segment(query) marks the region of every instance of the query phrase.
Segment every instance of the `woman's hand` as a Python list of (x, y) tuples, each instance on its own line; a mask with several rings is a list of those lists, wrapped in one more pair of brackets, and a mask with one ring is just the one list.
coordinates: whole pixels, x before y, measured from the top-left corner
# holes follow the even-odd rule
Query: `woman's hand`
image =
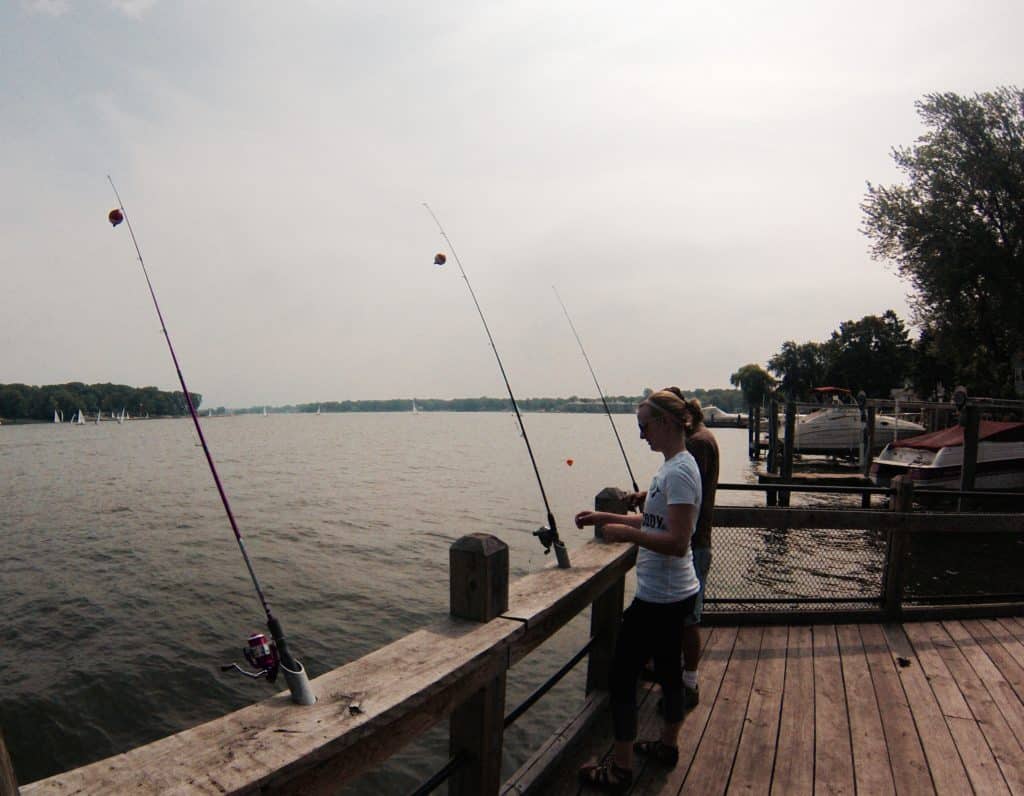
[(642, 512), (647, 495), (647, 491), (640, 491), (631, 493), (625, 496), (626, 508), (631, 511), (636, 510)]
[(591, 525), (597, 525), (603, 522), (607, 522), (604, 512), (599, 512), (588, 510), (578, 512), (575, 516), (575, 523), (577, 528), (581, 529), (586, 526)]

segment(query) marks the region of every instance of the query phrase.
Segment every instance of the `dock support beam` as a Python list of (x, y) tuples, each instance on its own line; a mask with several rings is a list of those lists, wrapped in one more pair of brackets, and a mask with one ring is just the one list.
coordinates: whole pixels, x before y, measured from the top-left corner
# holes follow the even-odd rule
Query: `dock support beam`
[[(888, 530), (885, 569), (883, 609), (890, 620), (898, 620), (902, 614), (902, 603), (909, 546), (909, 535), (903, 528), (893, 527)], [(899, 513), (908, 513), (912, 510), (913, 494), (913, 482), (905, 476), (896, 476), (892, 482), (895, 492), (892, 504), (893, 511)]]
[[(498, 794), (500, 788), (505, 704), (506, 674), (502, 671), (452, 712), (450, 719), (449, 750), (452, 757), (461, 757), (465, 762), (456, 769), (449, 781), (449, 793), (453, 796), (490, 796)], [(477, 533), (459, 538), (450, 548), (450, 612), (452, 616), (487, 623), (507, 611), (509, 594), (509, 546), (492, 535)]]

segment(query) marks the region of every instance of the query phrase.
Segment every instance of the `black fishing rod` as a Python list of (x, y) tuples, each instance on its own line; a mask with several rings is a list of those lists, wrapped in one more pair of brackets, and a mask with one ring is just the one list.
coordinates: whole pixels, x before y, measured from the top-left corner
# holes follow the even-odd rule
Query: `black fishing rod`
[[(479, 314), (508, 392), (515, 415), (530, 458), (546, 511), (548, 524), (534, 532), (542, 544), (547, 555), (554, 546), (558, 566), (562, 568), (570, 568), (570, 562), (567, 549), (559, 537), (555, 520), (547, 498), (533, 451), (514, 395), (507, 375), (481, 307), (455, 248), (438, 218), (428, 204), (424, 201), (423, 205), (436, 223), (440, 233), (447, 244), (457, 264)], [(445, 256), (439, 253), (435, 258), (435, 264), (442, 266), (445, 262)]]
[(565, 305), (556, 288), (551, 286), (560, 304), (585, 360), (593, 379), (622, 455), (635, 493), (640, 491), (635, 478), (613, 419), (603, 391), (599, 383), (586, 351)]
[(267, 625), (274, 642), (269, 645), (262, 633), (249, 637), (248, 647), (244, 649), (245, 657), (258, 671), (254, 673), (247, 672), (234, 664), (223, 665), (222, 670), (235, 670), (252, 677), (264, 676), (272, 683), (276, 678), (279, 666), (283, 670), (294, 701), (300, 704), (313, 704), (314, 698), (303, 666), (291, 655), (280, 621), (274, 616), (258, 579), (216, 467), (180, 366), (134, 231), (123, 202), (109, 174), (108, 178), (119, 206), (108, 214), (108, 219), (114, 228), (123, 221), (127, 226), (153, 302), (187, 405), (222, 503), (267, 620)]

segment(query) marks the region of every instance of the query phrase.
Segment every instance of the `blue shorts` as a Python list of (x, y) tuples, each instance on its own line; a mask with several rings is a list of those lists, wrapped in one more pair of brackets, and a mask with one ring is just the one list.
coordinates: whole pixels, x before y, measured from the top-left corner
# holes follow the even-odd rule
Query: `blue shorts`
[(700, 624), (702, 613), (706, 580), (711, 565), (712, 555), (710, 548), (692, 548), (693, 564), (700, 586), (691, 612), (684, 621), (684, 626), (691, 626)]

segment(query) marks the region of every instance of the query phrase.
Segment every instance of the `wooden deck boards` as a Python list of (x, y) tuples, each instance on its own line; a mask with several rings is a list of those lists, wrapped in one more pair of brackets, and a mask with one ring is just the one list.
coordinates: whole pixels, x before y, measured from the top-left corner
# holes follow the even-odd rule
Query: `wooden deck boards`
[[(638, 762), (632, 794), (801, 794), (852, 793), (1024, 794), (1024, 620), (1018, 617), (958, 621), (801, 627), (719, 627), (705, 631), (705, 656), (701, 664), (701, 704), (687, 716), (682, 730), (680, 764), (671, 772)], [(575, 784), (578, 756), (559, 772), (549, 792), (585, 794), (590, 791)], [(656, 691), (641, 703), (640, 729), (644, 737), (657, 734)], [(587, 745), (587, 756), (603, 756), (611, 750), (607, 732)]]

